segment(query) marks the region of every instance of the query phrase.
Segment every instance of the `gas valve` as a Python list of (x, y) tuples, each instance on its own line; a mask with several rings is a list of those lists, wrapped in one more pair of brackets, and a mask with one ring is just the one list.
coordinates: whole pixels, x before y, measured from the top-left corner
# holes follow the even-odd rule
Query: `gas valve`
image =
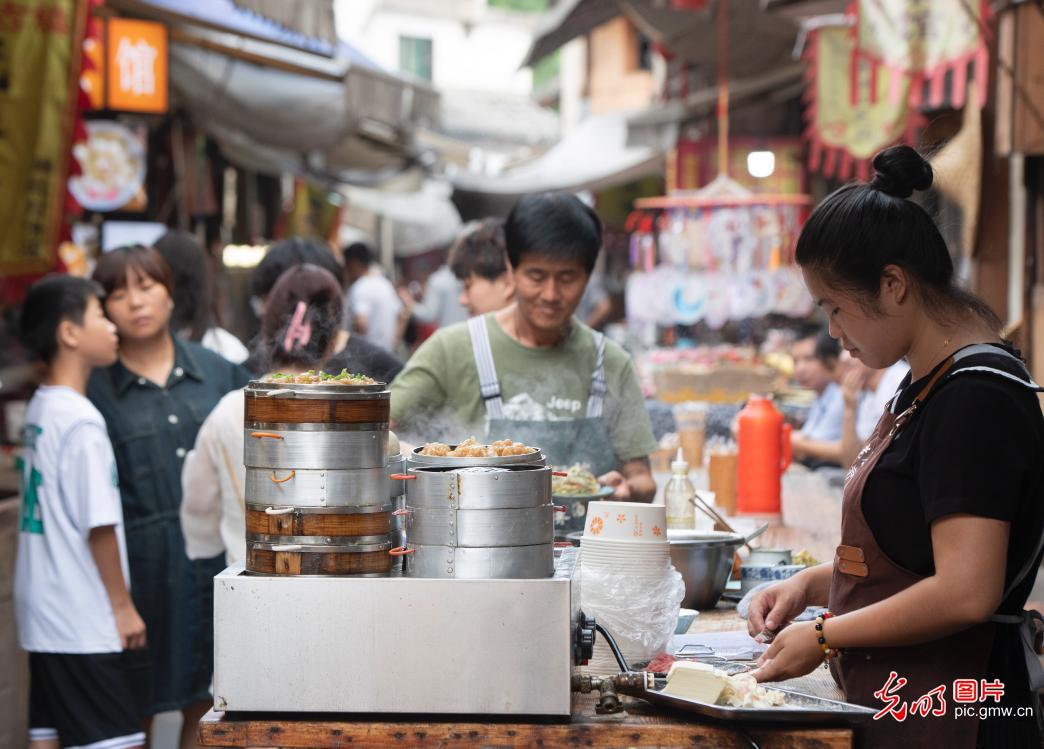
[(593, 654), (596, 635), (596, 620), (592, 617), (588, 617), (580, 610), (574, 641), (574, 660), (576, 665), (586, 665)]

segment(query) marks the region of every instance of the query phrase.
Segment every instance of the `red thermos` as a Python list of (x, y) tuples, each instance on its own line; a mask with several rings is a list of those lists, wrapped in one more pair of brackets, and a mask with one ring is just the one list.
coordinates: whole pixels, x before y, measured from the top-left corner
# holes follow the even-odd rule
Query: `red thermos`
[(790, 425), (784, 423), (784, 417), (774, 406), (768, 397), (752, 395), (737, 417), (738, 461), (737, 492), (737, 511), (741, 513), (776, 514), (781, 513), (781, 476), (791, 462)]

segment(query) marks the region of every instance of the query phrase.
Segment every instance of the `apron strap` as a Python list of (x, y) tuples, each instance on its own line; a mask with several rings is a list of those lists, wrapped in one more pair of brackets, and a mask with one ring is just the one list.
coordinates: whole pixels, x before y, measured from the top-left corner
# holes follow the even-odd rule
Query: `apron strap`
[(485, 406), (487, 416), (491, 419), (498, 419), (503, 417), (503, 406), (500, 387), (492, 354), (485, 316), (480, 315), (468, 319), (468, 327), (480, 384), (480, 390)]
[(597, 351), (596, 362), (591, 381), (588, 398), (586, 414), (588, 418), (600, 418), (603, 414), (604, 401), (607, 391), (604, 362), (605, 357), (606, 339), (605, 335), (599, 332), (594, 332)]

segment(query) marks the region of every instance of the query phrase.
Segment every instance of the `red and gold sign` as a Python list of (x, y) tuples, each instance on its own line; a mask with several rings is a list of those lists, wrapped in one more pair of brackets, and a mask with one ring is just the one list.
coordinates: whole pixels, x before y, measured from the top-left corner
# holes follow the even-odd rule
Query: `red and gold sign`
[(67, 158), (75, 111), (80, 49), (84, 23), (83, 8), (74, 0), (0, 0), (0, 196), (0, 227), (0, 270), (6, 299), (15, 278), (53, 270), (64, 201)]

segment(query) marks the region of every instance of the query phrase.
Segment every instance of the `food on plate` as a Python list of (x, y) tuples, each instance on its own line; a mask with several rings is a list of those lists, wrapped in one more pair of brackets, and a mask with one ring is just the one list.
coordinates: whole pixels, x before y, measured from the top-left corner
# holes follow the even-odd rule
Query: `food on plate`
[(677, 661), (671, 665), (667, 678), (667, 684), (662, 691), (668, 694), (708, 704), (749, 708), (775, 707), (784, 705), (785, 697), (783, 692), (766, 688), (759, 685), (753, 675), (746, 673), (730, 675), (705, 663), (689, 661)]
[(598, 483), (596, 478), (588, 469), (586, 464), (577, 463), (568, 468), (565, 476), (552, 476), (552, 493), (557, 496), (585, 496), (597, 494), (601, 487)]
[(807, 549), (802, 549), (793, 555), (793, 564), (797, 565), (814, 566), (819, 564), (819, 562)]
[(470, 437), (454, 447), (438, 442), (427, 443), (419, 452), (420, 455), (435, 457), (478, 458), (501, 457), (531, 454), (537, 449), (509, 439), (496, 441), (489, 445), (479, 444), (474, 437)]
[(298, 384), (351, 385), (356, 386), (377, 384), (376, 380), (364, 375), (348, 373), (346, 369), (342, 369), (340, 373), (333, 374), (311, 370), (301, 373), (286, 373), (276, 372), (264, 377), (265, 382), (288, 384)]

